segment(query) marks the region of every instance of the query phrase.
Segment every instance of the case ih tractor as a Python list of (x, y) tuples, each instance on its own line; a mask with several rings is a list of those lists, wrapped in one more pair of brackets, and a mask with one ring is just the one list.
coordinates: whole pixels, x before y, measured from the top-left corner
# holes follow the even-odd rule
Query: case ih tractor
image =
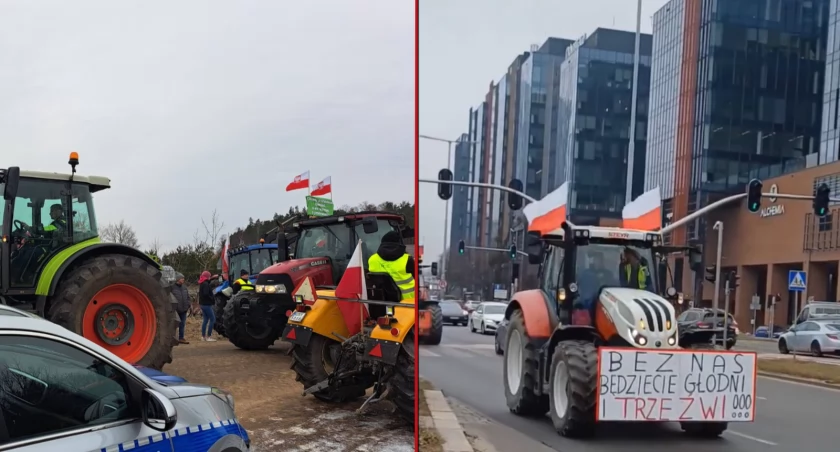
[(221, 336), (226, 337), (224, 324), (221, 320), (224, 314), (224, 308), (233, 295), (232, 283), (239, 278), (240, 271), (244, 269), (249, 271), (249, 280), (251, 284), (255, 283), (260, 272), (266, 268), (278, 262), (277, 244), (273, 243), (266, 244), (264, 239), (261, 239), (259, 244), (242, 246), (229, 249), (227, 253), (227, 274), (224, 281), (213, 290), (215, 302), (214, 309), (216, 318), (220, 320), (215, 323), (214, 328)]
[(16, 166), (0, 171), (0, 186), (3, 192), (4, 210), (2, 221), (2, 250), (0, 254), (0, 301), (40, 315), (104, 347), (129, 363), (159, 369), (172, 360), (172, 349), (175, 344), (175, 317), (160, 265), (151, 257), (135, 248), (113, 243), (102, 243), (99, 239), (92, 194), (110, 188), (109, 178), (75, 175), (79, 155), (70, 153), (71, 174), (22, 171)]
[(353, 254), (351, 267), (336, 288), (322, 287), (315, 289), (309, 277), (295, 291), (295, 306), (282, 337), (293, 344), (293, 368), (304, 388), (304, 395), (311, 394), (325, 402), (342, 402), (362, 397), (370, 387), (374, 390), (359, 409), (360, 413), (368, 403), (389, 399), (396, 408), (397, 414), (407, 423), (414, 424), (414, 380), (415, 366), (414, 343), (415, 303), (414, 294), (404, 293), (388, 273), (363, 272), (364, 266), (359, 247)]
[[(363, 240), (364, 260), (376, 252), (382, 237), (389, 231), (399, 231), (403, 237), (413, 237), (413, 228), (407, 227), (403, 215), (383, 212), (361, 212), (346, 215), (299, 220), (277, 234), (278, 263), (263, 270), (255, 282), (255, 290), (238, 292), (226, 306), (222, 319), (227, 337), (237, 347), (248, 350), (260, 350), (271, 346), (281, 335), (288, 319), (288, 312), (296, 307), (291, 292), (307, 276), (311, 277), (316, 286), (333, 287), (338, 284), (347, 266), (357, 241)], [(286, 255), (286, 249), (294, 250), (292, 256)]]
[[(510, 323), (506, 339), (503, 377), (508, 408), (514, 413), (525, 415), (543, 415), (548, 412), (557, 431), (563, 436), (578, 437), (593, 435), (596, 423), (599, 347), (611, 347), (674, 351), (686, 348), (705, 350), (714, 349), (710, 341), (714, 331), (703, 334), (679, 335), (673, 303), (678, 295), (671, 287), (667, 290), (670, 300), (655, 293), (660, 286), (656, 272), (649, 271), (650, 281), (646, 289), (627, 287), (623, 264), (628, 256), (650, 269), (656, 268), (656, 253), (666, 254), (659, 249), (663, 237), (657, 232), (592, 226), (578, 227), (564, 221), (561, 228), (541, 236), (529, 234), (528, 254), (530, 263), (541, 264), (540, 289), (520, 291), (514, 294), (505, 314)], [(681, 422), (682, 430), (699, 437), (718, 437), (727, 427), (727, 422)], [(692, 266), (699, 260), (700, 254), (691, 253)]]

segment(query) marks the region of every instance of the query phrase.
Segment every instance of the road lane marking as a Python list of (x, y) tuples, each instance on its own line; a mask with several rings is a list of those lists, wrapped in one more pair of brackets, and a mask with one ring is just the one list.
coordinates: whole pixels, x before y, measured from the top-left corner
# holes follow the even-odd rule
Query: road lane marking
[(767, 400), (767, 398), (765, 397), (757, 396), (757, 399), (760, 400)]
[(442, 356), (429, 350), (425, 348), (420, 348), (420, 356), (423, 357), (439, 357)]
[(447, 347), (465, 349), (469, 350), (472, 349), (494, 349), (496, 345), (492, 344), (442, 344), (442, 346)]
[(773, 446), (778, 446), (777, 443), (759, 438), (732, 430), (727, 430), (725, 433), (730, 434), (749, 440), (761, 443), (766, 445)]
[(823, 390), (836, 393), (840, 392), (840, 389), (835, 388), (831, 388), (807, 383), (794, 381), (762, 375), (758, 375), (758, 378), (770, 380), (777, 382), (785, 383), (793, 385), (797, 385), (809, 388)]

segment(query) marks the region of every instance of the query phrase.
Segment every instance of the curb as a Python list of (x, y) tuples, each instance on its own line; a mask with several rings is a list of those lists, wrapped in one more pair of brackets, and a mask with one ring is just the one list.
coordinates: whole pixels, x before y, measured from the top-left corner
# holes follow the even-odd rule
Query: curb
[(840, 390), (840, 385), (818, 380), (792, 376), (784, 374), (764, 371), (757, 371), (757, 375), (782, 380), (831, 389)]
[(463, 429), (455, 414), (452, 410), (441, 391), (424, 389), (425, 401), (431, 413), (431, 423), (443, 440), (442, 448), (444, 452), (474, 452), (474, 449), (467, 439)]

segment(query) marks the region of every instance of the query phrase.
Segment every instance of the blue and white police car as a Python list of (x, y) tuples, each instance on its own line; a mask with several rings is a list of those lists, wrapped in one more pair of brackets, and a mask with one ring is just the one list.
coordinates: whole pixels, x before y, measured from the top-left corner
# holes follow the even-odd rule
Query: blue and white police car
[(150, 369), (135, 368), (99, 346), (57, 325), (19, 310), (0, 304), (0, 451), (41, 452), (65, 451), (138, 452), (192, 451), (209, 452), (243, 452), (251, 449), (248, 434), (235, 417), (233, 397), (225, 391), (205, 385), (191, 384), (180, 378)]

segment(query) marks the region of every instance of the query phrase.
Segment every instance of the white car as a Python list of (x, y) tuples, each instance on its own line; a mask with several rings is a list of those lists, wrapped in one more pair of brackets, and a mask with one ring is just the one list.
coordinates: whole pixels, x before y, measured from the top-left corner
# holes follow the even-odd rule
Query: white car
[(508, 304), (493, 302), (481, 302), (471, 314), (468, 323), (469, 328), (471, 332), (479, 331), (482, 335), (488, 332), (495, 332), (498, 326), (504, 318), (504, 314)]
[(98, 345), (60, 326), (11, 307), (0, 305), (0, 450), (12, 449), (21, 452), (86, 451), (142, 451), (171, 452), (200, 450), (211, 452), (246, 452), (251, 449), (248, 435), (235, 416), (233, 397), (227, 392), (209, 386), (190, 383), (158, 371), (159, 379), (148, 376), (143, 369), (132, 366)]

